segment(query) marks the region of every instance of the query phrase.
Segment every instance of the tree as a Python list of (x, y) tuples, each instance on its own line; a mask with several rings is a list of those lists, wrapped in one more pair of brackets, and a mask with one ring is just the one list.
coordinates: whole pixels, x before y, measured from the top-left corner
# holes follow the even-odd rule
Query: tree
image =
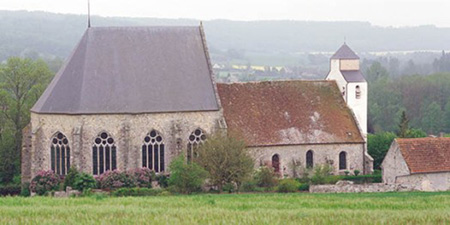
[(419, 129), (408, 129), (406, 133), (405, 138), (420, 138), (427, 137), (426, 131), (425, 133), (423, 130)]
[(181, 193), (189, 194), (200, 190), (208, 174), (201, 166), (194, 162), (187, 163), (185, 159), (185, 155), (180, 155), (172, 161), (169, 167), (171, 174), (169, 179), (168, 184), (175, 187), (175, 189)]
[[(8, 59), (6, 63), (0, 66), (0, 84), (1, 88), (0, 95), (0, 142), (4, 141), (2, 138), (7, 134), (13, 136), (13, 145), (0, 149), (0, 155), (7, 155), (9, 160), (3, 163), (2, 169), (13, 170), (11, 171), (1, 171), (1, 173), (20, 173), (20, 159), (22, 135), (22, 129), (29, 123), (30, 117), (30, 109), (37, 100), (44, 90), (52, 76), (52, 72), (48, 68), (46, 63), (41, 60), (22, 59), (13, 57)], [(3, 179), (4, 183), (11, 180)]]
[(374, 169), (380, 169), (381, 164), (386, 154), (389, 149), (392, 142), (396, 137), (395, 133), (389, 132), (381, 132), (383, 133), (373, 134), (368, 134), (368, 150), (369, 154), (373, 157), (374, 161)]
[(387, 70), (382, 66), (380, 62), (376, 61), (374, 62), (373, 62), (371, 66), (367, 69), (366, 74), (366, 75), (368, 82), (372, 82), (377, 80), (381, 78), (385, 78), (389, 77), (389, 74)]
[(209, 138), (198, 150), (198, 156), (195, 160), (210, 173), (210, 181), (219, 188), (220, 192), (224, 184), (233, 183), (237, 185), (237, 189), (238, 191), (244, 180), (246, 180), (251, 174), (253, 170), (254, 162), (247, 149), (244, 141), (233, 137), (219, 134), (216, 134)]
[(398, 137), (404, 138), (405, 137), (406, 137), (407, 132), (409, 128), (408, 122), (409, 124), (409, 119), (407, 118), (406, 113), (405, 111), (402, 111), (402, 113), (399, 125), (399, 130)]
[(450, 133), (450, 98), (449, 98), (447, 104), (446, 102), (444, 113), (445, 111), (444, 115), (444, 118), (445, 132)]
[(422, 122), (422, 126), (421, 126), (427, 133), (431, 134), (435, 134), (441, 131), (442, 127), (443, 119), (443, 115), (444, 115), (439, 104), (433, 101), (433, 102), (423, 109), (423, 116), (421, 122)]

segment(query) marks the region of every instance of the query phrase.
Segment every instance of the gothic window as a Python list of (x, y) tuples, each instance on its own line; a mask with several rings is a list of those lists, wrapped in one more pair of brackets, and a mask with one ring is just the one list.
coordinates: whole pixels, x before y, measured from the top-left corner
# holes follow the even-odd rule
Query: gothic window
[(93, 175), (99, 175), (109, 170), (115, 170), (117, 167), (117, 150), (115, 145), (114, 140), (108, 133), (102, 132), (95, 138), (94, 143), (92, 148), (93, 156)]
[(272, 166), (273, 168), (275, 173), (279, 173), (280, 171), (280, 161), (279, 156), (280, 155), (276, 154), (272, 156)]
[(355, 95), (356, 99), (360, 99), (361, 97), (361, 93), (360, 86), (358, 85), (356, 86)]
[(147, 135), (144, 139), (144, 143), (142, 146), (142, 166), (148, 168), (157, 172), (163, 172), (165, 169), (165, 161), (164, 157), (165, 147), (162, 137), (159, 132), (153, 130), (147, 134)]
[(306, 157), (306, 167), (308, 168), (312, 168), (313, 166), (313, 152), (314, 151), (310, 150), (308, 152), (307, 150)]
[(51, 154), (51, 169), (55, 174), (62, 175), (66, 175), (70, 167), (70, 149), (68, 140), (66, 136), (60, 132), (57, 132), (52, 139), (51, 148), (50, 146)]
[(189, 163), (192, 159), (192, 158), (197, 156), (196, 150), (198, 149), (199, 145), (203, 143), (206, 139), (206, 136), (204, 132), (200, 129), (196, 129), (195, 131), (191, 133), (188, 140), (187, 153), (187, 160)]
[(339, 157), (339, 169), (342, 170), (347, 169), (346, 153), (347, 152), (344, 151), (340, 152)]

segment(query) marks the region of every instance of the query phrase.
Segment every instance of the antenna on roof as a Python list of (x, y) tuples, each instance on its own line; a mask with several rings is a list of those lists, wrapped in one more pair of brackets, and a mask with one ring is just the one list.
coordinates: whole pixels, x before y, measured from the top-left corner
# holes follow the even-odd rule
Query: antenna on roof
[(92, 27), (91, 26), (90, 17), (90, 0), (88, 0), (88, 28)]

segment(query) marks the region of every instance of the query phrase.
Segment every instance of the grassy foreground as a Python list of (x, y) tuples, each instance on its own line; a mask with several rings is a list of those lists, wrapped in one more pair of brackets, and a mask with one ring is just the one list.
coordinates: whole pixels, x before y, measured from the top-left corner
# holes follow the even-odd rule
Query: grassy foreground
[(402, 193), (326, 194), (306, 194), (302, 193), (288, 194), (248, 194), (173, 196), (110, 198), (90, 197), (61, 199), (46, 197), (23, 198), (19, 197), (8, 197), (0, 198), (0, 224), (450, 224), (450, 191), (439, 193)]

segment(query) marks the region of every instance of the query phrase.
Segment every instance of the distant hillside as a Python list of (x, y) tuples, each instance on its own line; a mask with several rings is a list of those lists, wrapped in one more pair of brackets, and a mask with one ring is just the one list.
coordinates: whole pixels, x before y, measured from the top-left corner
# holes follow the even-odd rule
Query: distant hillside
[[(206, 34), (212, 54), (228, 53), (228, 55), (236, 53), (233, 57), (239, 58), (239, 54), (243, 52), (254, 54), (293, 54), (299, 52), (323, 51), (330, 52), (335, 51), (342, 43), (345, 36), (352, 48), (359, 52), (370, 51), (440, 50), (450, 48), (450, 28), (439, 28), (432, 26), (393, 28), (377, 27), (365, 22), (315, 22), (293, 21), (260, 21), (248, 22), (220, 20), (204, 21)], [(0, 61), (12, 55), (19, 55), (37, 53), (50, 56), (66, 57), (74, 47), (86, 28), (86, 15), (73, 15), (38, 12), (14, 11), (0, 11)], [(200, 21), (185, 19), (126, 18), (110, 17), (99, 17), (95, 16), (91, 18), (93, 26), (138, 26), (161, 25), (198, 25)]]

